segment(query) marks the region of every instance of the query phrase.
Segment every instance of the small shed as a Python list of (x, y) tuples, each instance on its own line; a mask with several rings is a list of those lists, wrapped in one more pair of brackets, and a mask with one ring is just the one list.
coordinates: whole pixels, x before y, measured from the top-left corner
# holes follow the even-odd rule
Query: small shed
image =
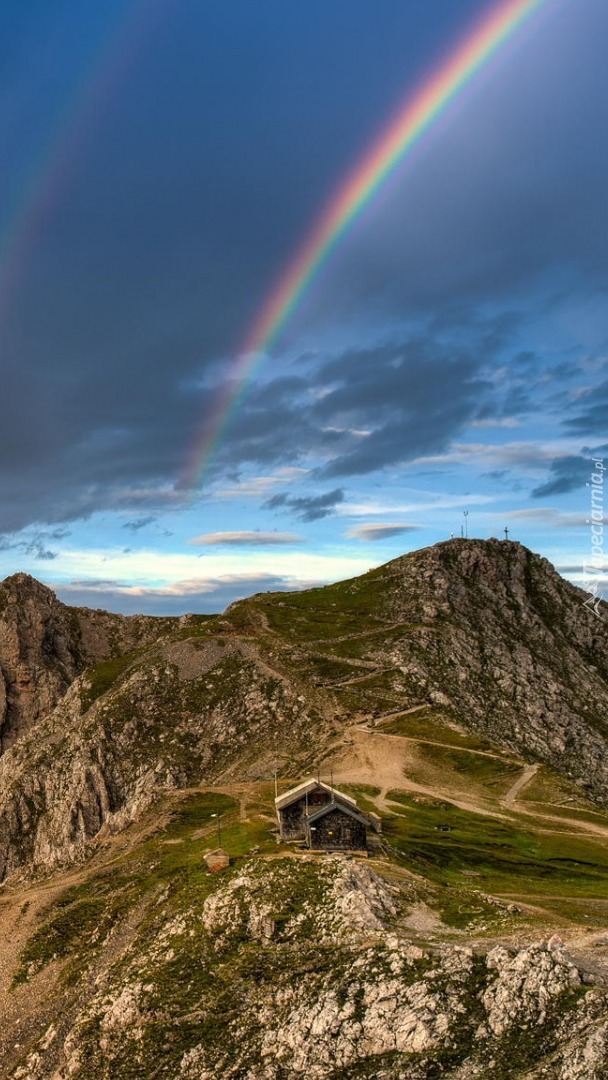
[(310, 779), (296, 786), (275, 799), (275, 805), (281, 838), (285, 840), (306, 840), (306, 823), (308, 818), (319, 809), (331, 803), (339, 803), (357, 809), (356, 800), (331, 786), (316, 779)]
[(218, 848), (204, 856), (205, 862), (209, 870), (213, 872), (219, 871), (228, 868), (230, 864), (230, 858), (228, 854), (225, 850)]
[(367, 847), (367, 832), (371, 823), (369, 817), (353, 807), (337, 802), (330, 802), (308, 817), (306, 824), (306, 839), (309, 848), (325, 850), (365, 851)]

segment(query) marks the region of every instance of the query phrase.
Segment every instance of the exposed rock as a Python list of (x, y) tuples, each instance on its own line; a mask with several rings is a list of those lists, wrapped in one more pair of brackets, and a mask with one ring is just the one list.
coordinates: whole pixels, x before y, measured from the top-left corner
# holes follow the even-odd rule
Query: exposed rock
[(497, 977), (486, 991), (482, 999), (490, 1031), (496, 1036), (502, 1036), (522, 1024), (544, 1024), (553, 1000), (571, 988), (580, 986), (581, 978), (577, 968), (563, 949), (538, 946), (522, 950), (514, 956), (503, 946), (494, 949), (488, 954), (486, 962), (489, 969), (497, 971)]
[[(304, 1074), (314, 1080), (348, 1077), (427, 1080), (443, 1075), (456, 1080), (537, 1080), (600, 1080), (605, 1076), (608, 1042), (605, 993), (582, 988), (581, 974), (565, 950), (540, 944), (514, 951), (499, 946), (483, 958), (467, 947), (443, 946), (431, 952), (411, 945), (393, 931), (400, 904), (395, 889), (366, 867), (335, 857), (321, 865), (316, 859), (247, 861), (227, 883), (215, 878), (200, 918), (196, 908), (168, 917), (160, 906), (153, 934), (136, 942), (115, 973), (110, 971), (60, 1039), (44, 1036), (12, 1080), (79, 1080), (116, 1075), (146, 1076), (154, 1063), (157, 1075), (185, 1080), (296, 1080)], [(181, 1005), (166, 990), (185, 940), (195, 965), (189, 979), (199, 978), (195, 1008)], [(344, 909), (343, 897), (352, 894), (362, 896), (369, 915), (362, 921), (358, 903)], [(176, 1038), (177, 1032), (190, 1032), (186, 1049)]]
[(127, 617), (81, 608), (70, 608), (62, 604), (51, 590), (27, 574), (18, 573), (0, 583), (0, 754), (54, 708), (76, 676), (88, 666), (154, 640), (165, 620), (138, 616)]
[[(454, 540), (398, 559), (358, 579), (296, 595), (266, 594), (235, 604), (199, 638), (196, 617), (163, 620), (65, 608), (48, 589), (23, 574), (8, 579), (0, 589), (0, 739), (10, 758), (0, 765), (0, 878), (25, 866), (47, 867), (83, 856), (90, 841), (105, 829), (117, 830), (136, 818), (160, 789), (218, 777), (267, 775), (277, 760), (290, 762), (321, 754), (345, 709), (313, 673), (318, 662), (349, 665), (352, 661), (318, 655), (319, 645), (309, 641), (317, 627), (331, 628), (331, 619), (342, 620), (344, 645), (352, 635), (366, 634), (368, 660), (352, 659), (357, 677), (345, 680), (351, 701), (382, 711), (387, 693), (394, 707), (440, 702), (452, 719), (571, 777), (596, 801), (608, 804), (608, 628), (584, 606), (582, 592), (564, 581), (546, 561), (513, 542)], [(138, 652), (115, 669), (84, 668), (104, 657), (121, 657), (137, 644)], [(363, 673), (377, 666), (390, 690), (368, 690)]]
[(230, 641), (221, 650), (213, 640), (209, 642), (180, 642), (178, 664), (176, 643), (158, 644), (153, 654), (124, 667), (102, 694), (91, 703), (90, 683), (86, 674), (75, 681), (54, 711), (0, 758), (0, 881), (10, 874), (46, 870), (84, 857), (93, 838), (125, 827), (140, 816), (162, 790), (226, 777), (237, 762), (242, 774), (255, 778), (267, 775), (269, 759), (282, 748), (305, 753), (311, 727), (321, 733), (329, 727), (329, 719), (316, 709), (314, 699), (303, 703), (296, 687), (270, 673), (252, 646)]
[[(356, 580), (297, 594), (267, 594), (231, 606), (223, 619), (203, 625), (193, 616), (175, 620), (138, 619), (63, 607), (48, 589), (22, 574), (0, 585), (0, 877), (11, 882), (74, 862), (138, 818), (163, 791), (268, 779), (277, 761), (298, 776), (324, 753), (351, 715), (376, 716), (425, 703), (453, 722), (573, 777), (596, 801), (608, 804), (608, 631), (584, 605), (584, 595), (559, 577), (546, 561), (510, 542), (452, 541), (396, 560)], [(135, 876), (104, 877), (99, 895), (74, 888), (49, 930), (44, 921), (24, 973), (37, 994), (47, 975), (52, 993), (22, 1041), (15, 1039), (4, 1075), (15, 1080), (93, 1080), (152, 1076), (169, 1080), (345, 1080), (435, 1080), (603, 1080), (608, 1074), (608, 1007), (600, 963), (583, 972), (556, 934), (543, 944), (469, 948), (460, 928), (446, 945), (447, 928), (414, 873), (397, 886), (368, 864), (338, 856), (278, 858), (268, 831), (256, 858), (236, 859), (216, 876), (182, 839), (163, 839), (190, 852), (174, 873), (173, 853), (161, 872), (143, 844)], [(83, 964), (63, 984), (62, 962), (83, 949)], [(485, 896), (484, 904), (520, 917), (523, 907)], [(429, 935), (423, 948), (407, 939), (412, 932)], [(68, 925), (72, 951), (60, 952)], [(206, 817), (207, 845), (216, 842)]]
[[(236, 624), (260, 624), (263, 617), (289, 639), (296, 637), (303, 657), (310, 626), (330, 609), (350, 618), (351, 630), (345, 628), (340, 657), (348, 656), (345, 646), (348, 635), (374, 628), (366, 654), (385, 675), (386, 689), (372, 693), (361, 683), (358, 702), (352, 685), (348, 694), (350, 714), (375, 713), (426, 704), (445, 709), (453, 720), (534, 761), (545, 762), (580, 785), (588, 796), (608, 806), (608, 604), (600, 603), (600, 619), (585, 604), (588, 595), (562, 578), (548, 561), (513, 541), (455, 539), (402, 556), (364, 576), (289, 598), (285, 593), (256, 597), (233, 605), (227, 614)], [(293, 613), (295, 629), (285, 628), (284, 609), (289, 604)]]

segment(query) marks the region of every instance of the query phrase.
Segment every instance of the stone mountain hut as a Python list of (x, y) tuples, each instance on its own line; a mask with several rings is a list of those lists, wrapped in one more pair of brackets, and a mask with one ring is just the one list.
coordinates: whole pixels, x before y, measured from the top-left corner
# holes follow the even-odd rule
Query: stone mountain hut
[(316, 779), (310, 779), (274, 799), (281, 839), (289, 841), (304, 841), (309, 848), (323, 850), (366, 851), (370, 831), (378, 834), (381, 830), (380, 818), (375, 814), (364, 813), (358, 807), (354, 798)]

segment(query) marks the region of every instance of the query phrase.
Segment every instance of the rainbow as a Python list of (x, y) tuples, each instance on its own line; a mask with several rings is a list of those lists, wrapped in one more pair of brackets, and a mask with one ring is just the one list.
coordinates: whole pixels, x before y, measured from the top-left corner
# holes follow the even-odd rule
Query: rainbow
[(114, 17), (100, 41), (92, 61), (84, 68), (51, 126), (37, 148), (37, 153), (20, 181), (17, 195), (12, 204), (4, 207), (0, 229), (0, 328), (4, 325), (31, 257), (56, 204), (60, 201), (69, 185), (71, 172), (76, 168), (81, 145), (108, 102), (116, 93), (124, 76), (140, 53), (148, 26), (161, 16), (167, 0), (127, 0), (126, 4)]
[(233, 413), (238, 406), (253, 374), (263, 360), (263, 353), (275, 340), (320, 269), (360, 212), (374, 197), (393, 171), (455, 98), (508, 40), (545, 4), (548, 0), (502, 0), (481, 21), (432, 77), (400, 107), (396, 116), (371, 147), (328, 203), (272, 290), (239, 349), (228, 380), (196, 445), (184, 479), (184, 486), (191, 489), (201, 483), (206, 467)]

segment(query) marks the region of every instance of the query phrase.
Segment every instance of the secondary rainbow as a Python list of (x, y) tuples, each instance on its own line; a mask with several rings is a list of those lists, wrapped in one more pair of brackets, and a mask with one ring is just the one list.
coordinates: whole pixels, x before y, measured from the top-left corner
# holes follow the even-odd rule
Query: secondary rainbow
[(90, 134), (110, 98), (115, 95), (125, 74), (138, 56), (148, 28), (160, 17), (167, 6), (166, 0), (125, 0), (125, 4), (109, 20), (109, 25), (97, 44), (93, 57), (87, 60), (54, 120), (37, 147), (22, 176), (12, 202), (2, 206), (0, 229), (0, 332), (10, 311), (22, 278), (57, 204), (64, 198), (69, 187), (72, 170), (77, 166), (82, 144)]
[(359, 213), (375, 195), (391, 173), (459, 93), (499, 50), (549, 0), (504, 0), (489, 12), (432, 77), (407, 99), (392, 120), (326, 206), (303, 243), (285, 269), (252, 325), (237, 355), (224, 391), (215, 404), (213, 412), (195, 449), (185, 479), (185, 486), (192, 487), (199, 481), (232, 413), (239, 403), (251, 376), (263, 360), (262, 354), (277, 337), (320, 268)]

